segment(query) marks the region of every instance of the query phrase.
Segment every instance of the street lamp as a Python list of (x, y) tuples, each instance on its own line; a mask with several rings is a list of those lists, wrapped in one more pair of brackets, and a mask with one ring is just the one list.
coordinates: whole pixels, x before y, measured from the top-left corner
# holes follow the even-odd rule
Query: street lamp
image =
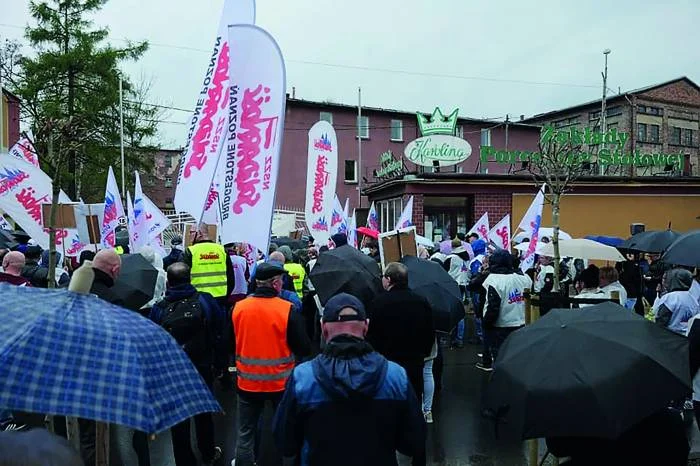
[[(601, 130), (604, 135), (607, 131), (606, 122), (606, 106), (607, 84), (607, 80), (608, 56), (611, 52), (611, 50), (607, 48), (603, 50), (605, 64), (604, 67), (604, 72), (602, 73), (603, 81), (603, 91), (601, 107)], [(600, 174), (603, 175), (604, 174), (602, 165), (600, 168)]]

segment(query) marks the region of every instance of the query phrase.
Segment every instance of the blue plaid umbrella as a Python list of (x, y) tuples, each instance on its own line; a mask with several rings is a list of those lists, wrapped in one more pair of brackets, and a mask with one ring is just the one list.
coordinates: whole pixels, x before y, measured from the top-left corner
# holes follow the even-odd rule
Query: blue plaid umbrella
[(12, 410), (79, 417), (127, 426), (148, 433), (158, 433), (196, 414), (222, 410), (188, 358), (173, 338), (157, 325), (135, 313), (110, 304), (92, 295), (84, 295), (62, 290), (49, 290), (0, 284), (0, 384), (0, 407)]

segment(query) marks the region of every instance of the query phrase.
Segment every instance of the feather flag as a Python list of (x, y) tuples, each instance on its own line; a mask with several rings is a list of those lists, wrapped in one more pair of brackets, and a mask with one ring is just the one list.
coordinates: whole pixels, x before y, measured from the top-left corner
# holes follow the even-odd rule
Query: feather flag
[(119, 223), (119, 219), (125, 217), (124, 210), (117, 183), (111, 165), (109, 168), (105, 196), (103, 220), (101, 231), (102, 246), (106, 248), (111, 248), (115, 247), (116, 241), (115, 231)]
[(470, 229), (468, 233), (476, 233), (479, 237), (481, 239), (488, 242), (489, 223), (488, 212), (485, 212), (475, 225)]
[(544, 202), (544, 194), (545, 184), (538, 191), (534, 199), (520, 223), (518, 228), (525, 231), (530, 239), (527, 250), (523, 252), (521, 259), (521, 270), (524, 272), (533, 267), (537, 248), (539, 241), (539, 230), (541, 225)]

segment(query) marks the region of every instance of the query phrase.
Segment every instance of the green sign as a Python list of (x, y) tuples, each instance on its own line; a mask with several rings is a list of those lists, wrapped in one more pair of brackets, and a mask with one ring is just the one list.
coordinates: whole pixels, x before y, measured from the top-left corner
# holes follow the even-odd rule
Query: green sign
[[(541, 140), (543, 144), (551, 143), (594, 146), (599, 146), (594, 153), (579, 150), (575, 150), (563, 155), (568, 165), (591, 163), (596, 155), (598, 164), (605, 166), (636, 166), (640, 167), (663, 166), (672, 166), (682, 170), (684, 158), (683, 153), (676, 153), (666, 154), (658, 152), (625, 151), (624, 146), (630, 138), (628, 133), (621, 132), (614, 128), (604, 132), (587, 128), (583, 130), (575, 129), (558, 130), (551, 126), (544, 126), (541, 133)], [(480, 161), (485, 162), (492, 162), (508, 164), (531, 161), (536, 162), (543, 156), (538, 152), (515, 150), (502, 150), (489, 146), (480, 146)]]
[(472, 149), (470, 145), (466, 140), (454, 136), (457, 122), (458, 108), (446, 117), (439, 108), (435, 109), (429, 120), (421, 113), (417, 114), (418, 123), (422, 137), (410, 142), (404, 149), (404, 155), (409, 161), (418, 165), (430, 167), (440, 167), (454, 165), (465, 160), (471, 155)]
[(391, 150), (385, 152), (380, 155), (379, 160), (380, 167), (375, 171), (375, 176), (379, 178), (384, 177), (399, 175), (403, 172), (403, 164), (401, 160), (395, 159), (393, 154)]

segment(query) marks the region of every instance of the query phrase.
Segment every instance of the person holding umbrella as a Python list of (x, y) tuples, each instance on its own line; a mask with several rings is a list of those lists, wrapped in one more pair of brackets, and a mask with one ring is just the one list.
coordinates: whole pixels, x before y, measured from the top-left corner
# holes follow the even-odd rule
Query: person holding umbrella
[(525, 322), (525, 303), (524, 290), (532, 288), (532, 280), (526, 275), (519, 274), (514, 270), (511, 254), (507, 251), (499, 249), (492, 254), (489, 261), (489, 273), (482, 285), (486, 292), (484, 308), (483, 324), (489, 343), (492, 359), (496, 362), (500, 347), (510, 334), (524, 326)]
[(113, 249), (105, 249), (98, 252), (93, 259), (92, 267), (94, 271), (95, 277), (90, 292), (102, 299), (113, 304), (119, 305), (123, 305), (123, 299), (112, 290), (115, 281), (119, 276), (121, 268), (121, 258)]

